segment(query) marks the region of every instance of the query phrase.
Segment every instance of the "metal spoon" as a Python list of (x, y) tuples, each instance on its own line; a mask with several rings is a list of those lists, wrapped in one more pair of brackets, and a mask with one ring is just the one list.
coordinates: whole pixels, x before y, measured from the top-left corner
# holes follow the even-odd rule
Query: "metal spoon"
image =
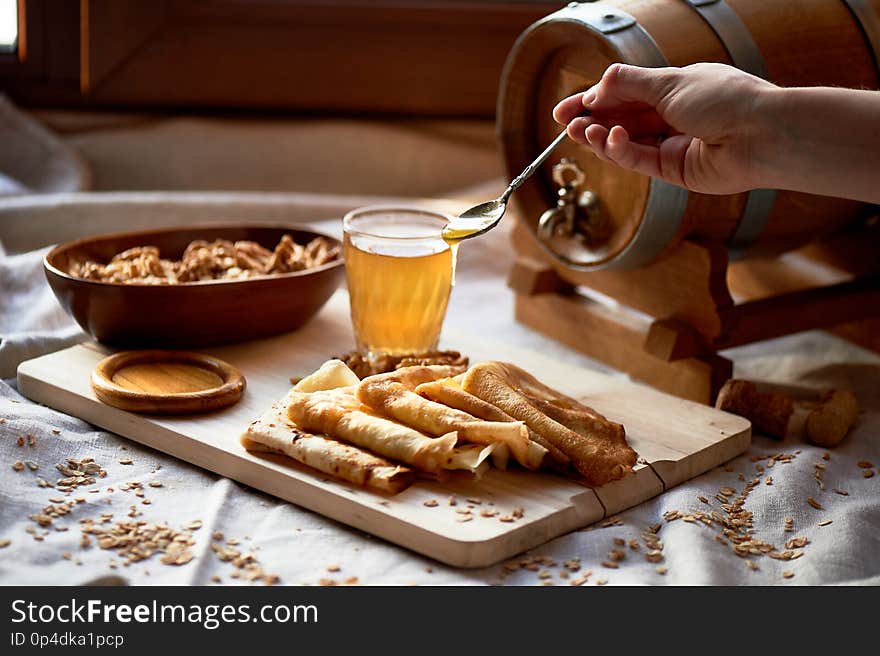
[[(472, 207), (450, 221), (443, 229), (442, 236), (446, 241), (459, 241), (481, 235), (495, 227), (504, 215), (509, 197), (539, 168), (550, 155), (564, 140), (567, 134), (567, 128), (562, 131), (544, 151), (515, 178), (511, 181), (504, 192), (496, 199)], [(587, 117), (590, 113), (588, 109), (582, 115)]]

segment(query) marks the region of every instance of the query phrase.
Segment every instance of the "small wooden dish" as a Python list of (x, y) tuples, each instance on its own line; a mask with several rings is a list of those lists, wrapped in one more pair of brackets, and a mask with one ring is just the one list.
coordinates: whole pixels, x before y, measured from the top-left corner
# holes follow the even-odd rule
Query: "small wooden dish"
[(106, 404), (132, 412), (166, 415), (203, 413), (232, 405), (238, 401), (246, 386), (245, 378), (238, 369), (220, 359), (193, 352), (161, 350), (122, 351), (103, 359), (91, 373), (91, 386), (98, 399)]

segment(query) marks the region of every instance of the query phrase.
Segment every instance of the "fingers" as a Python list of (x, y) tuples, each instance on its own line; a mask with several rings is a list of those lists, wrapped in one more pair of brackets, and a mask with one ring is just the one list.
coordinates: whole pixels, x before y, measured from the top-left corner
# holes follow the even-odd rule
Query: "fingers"
[(594, 87), (595, 95), (590, 107), (595, 111), (604, 111), (611, 110), (630, 103), (643, 103), (651, 107), (657, 107), (674, 86), (678, 75), (678, 68), (647, 68), (622, 64), (613, 64), (606, 69), (599, 84)]
[(635, 143), (630, 138), (625, 129), (617, 125), (610, 130), (595, 124), (588, 127), (585, 134), (587, 142), (599, 159), (616, 164), (622, 167), (645, 175), (662, 179), (674, 184), (683, 185), (683, 173), (686, 154), (692, 139), (684, 135), (678, 135), (665, 140), (660, 146)]
[(559, 102), (553, 110), (553, 117), (556, 122), (563, 125), (569, 124), (573, 119), (584, 114), (585, 106), (585, 97), (587, 105), (591, 102), (593, 97), (592, 90), (575, 94)]
[(553, 119), (560, 124), (567, 124), (577, 117), (582, 115), (586, 108), (597, 114), (632, 111), (635, 105), (641, 110), (656, 107), (675, 85), (679, 71), (674, 68), (646, 68), (622, 64), (614, 64), (606, 69), (600, 82), (586, 91), (568, 97), (559, 102), (553, 110)]

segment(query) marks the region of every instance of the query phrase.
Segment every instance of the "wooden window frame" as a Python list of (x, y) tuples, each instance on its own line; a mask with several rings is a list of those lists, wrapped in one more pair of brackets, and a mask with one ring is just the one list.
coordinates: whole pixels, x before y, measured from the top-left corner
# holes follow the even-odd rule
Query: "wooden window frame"
[(518, 35), (531, 23), (561, 6), (562, 2), (494, 0), (76, 0), (20, 0), (25, 12), (25, 61), (0, 62), (0, 82), (15, 100), (27, 105), (96, 107), (101, 108), (218, 109), (488, 117), (493, 115), (503, 60)]

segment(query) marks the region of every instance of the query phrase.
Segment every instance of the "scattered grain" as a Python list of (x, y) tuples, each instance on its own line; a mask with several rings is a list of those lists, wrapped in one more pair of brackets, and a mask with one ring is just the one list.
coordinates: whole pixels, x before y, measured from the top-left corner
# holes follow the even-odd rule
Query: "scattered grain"
[(785, 544), (786, 549), (791, 549), (802, 548), (811, 542), (807, 537), (796, 537), (788, 540)]

